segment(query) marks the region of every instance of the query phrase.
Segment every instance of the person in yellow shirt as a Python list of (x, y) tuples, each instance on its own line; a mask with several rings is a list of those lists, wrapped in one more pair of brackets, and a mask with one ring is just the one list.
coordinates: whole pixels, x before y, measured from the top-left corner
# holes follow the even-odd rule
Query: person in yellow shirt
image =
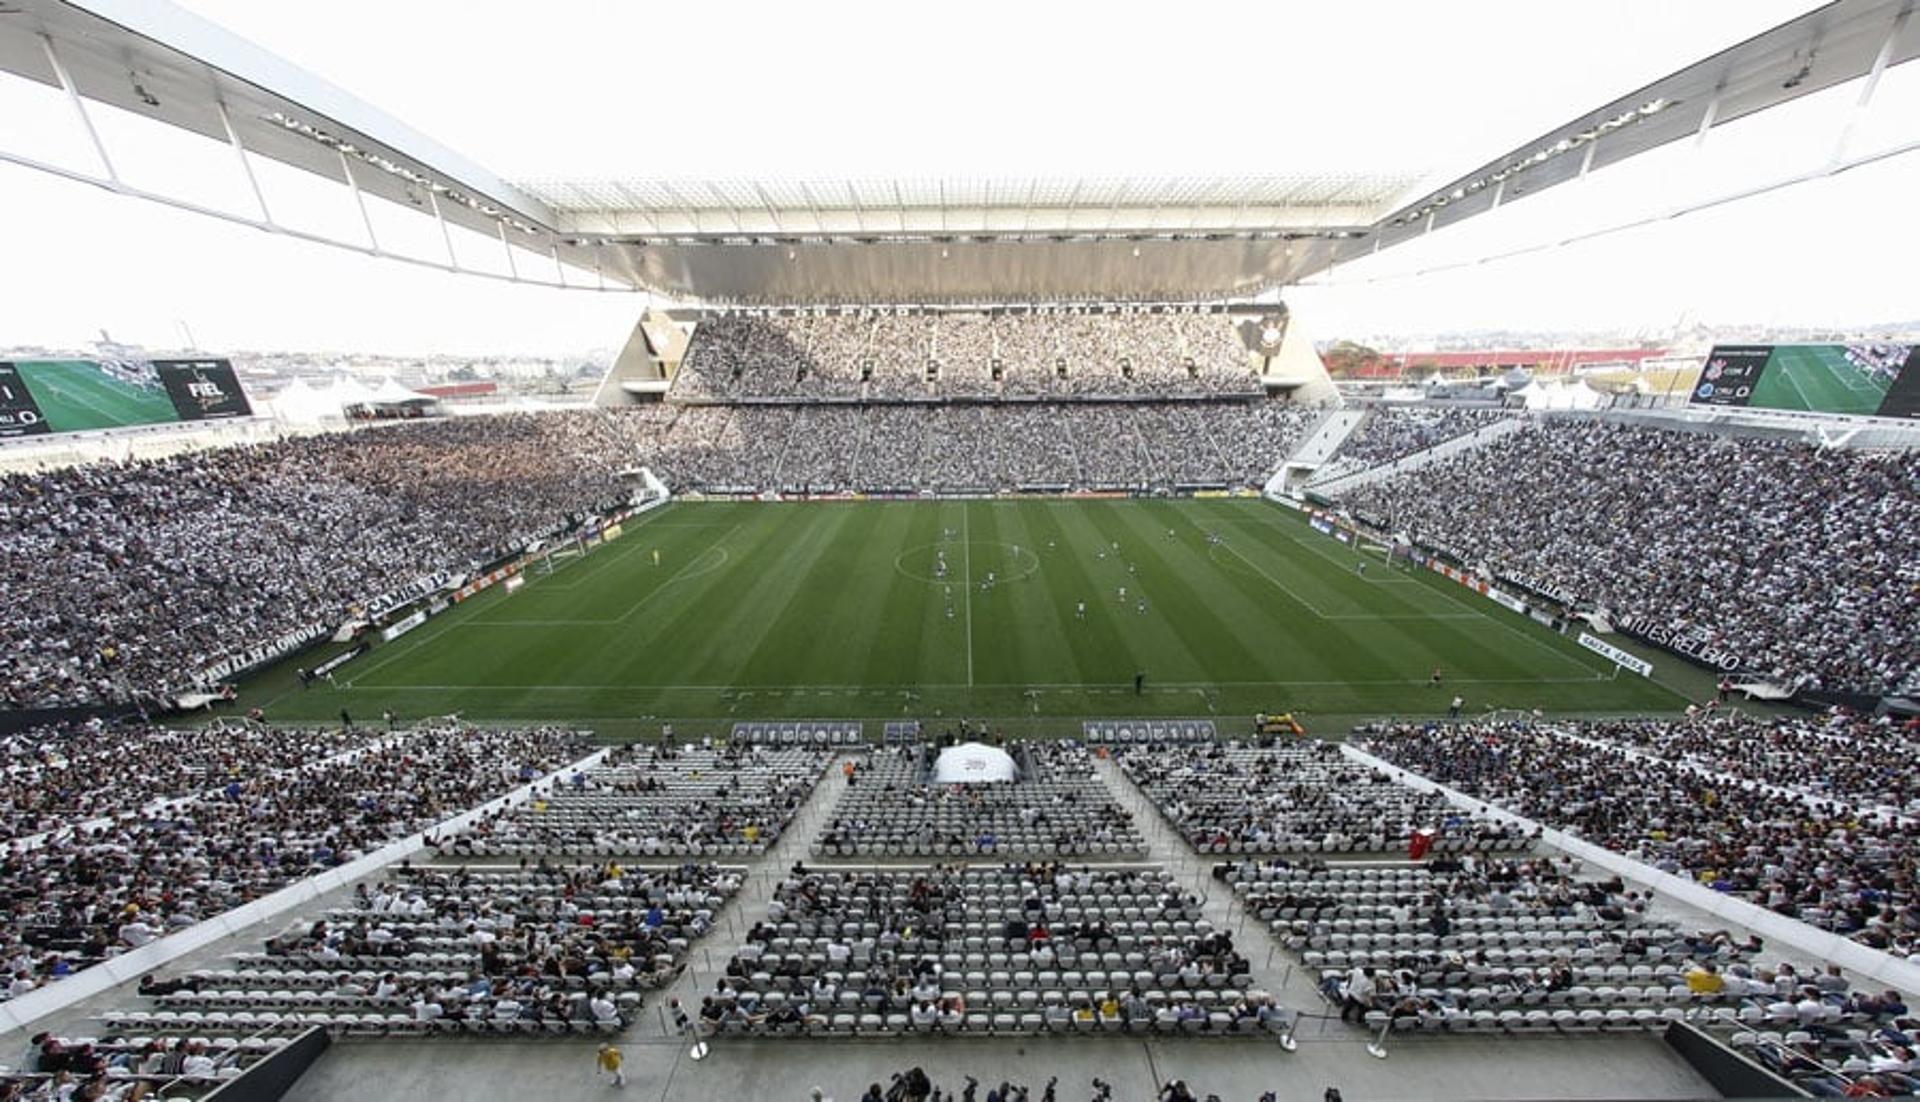
[(1685, 973), (1685, 980), (1690, 991), (1693, 995), (1701, 997), (1716, 997), (1725, 991), (1725, 981), (1712, 963), (1696, 965)]
[(604, 1043), (599, 1046), (597, 1053), (597, 1066), (599, 1071), (609, 1075), (611, 1086), (624, 1087), (625, 1081), (623, 1069), (624, 1055), (620, 1048), (610, 1043)]
[(753, 843), (757, 842), (760, 836), (760, 830), (758, 826), (754, 824), (748, 824), (743, 829), (742, 833), (745, 840), (749, 843)]

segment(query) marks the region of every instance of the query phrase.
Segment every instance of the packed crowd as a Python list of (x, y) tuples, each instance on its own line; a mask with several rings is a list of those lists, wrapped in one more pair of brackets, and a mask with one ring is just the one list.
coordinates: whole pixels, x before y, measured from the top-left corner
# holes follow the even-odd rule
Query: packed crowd
[(1153, 396), (1258, 392), (1248, 350), (1229, 316), (1152, 313), (1069, 315), (985, 315), (956, 313), (918, 316), (834, 315), (815, 317), (714, 317), (698, 322), (672, 393), (682, 399), (793, 398), (893, 399), (962, 396)]
[(277, 440), (271, 443), (182, 454), (161, 460), (98, 464), (0, 477), (0, 582), (6, 627), (0, 643), (0, 700), (13, 707), (43, 707), (123, 700), (181, 691), (217, 661), (309, 625), (338, 626), (350, 609), (435, 571), (472, 568), (588, 512), (620, 504), (630, 495), (615, 473), (633, 464), (631, 448), (594, 413), (574, 412), (478, 417)]
[(955, 405), (651, 406), (622, 411), (615, 419), (645, 462), (676, 489), (716, 492), (890, 490), (894, 491), (1047, 488), (1170, 488), (1180, 486), (1260, 486), (1313, 423), (1313, 410), (1279, 400), (1203, 402)]
[[(194, 728), (171, 728), (139, 723), (114, 725), (94, 720), (38, 727), (0, 737), (0, 845), (93, 820), (120, 816), (173, 799), (204, 794), (234, 781), (258, 778), (362, 747), (386, 734), (371, 728), (292, 729), (233, 724)], [(127, 784), (126, 765), (137, 760), (140, 784)]]
[(1825, 449), (1780, 440), (1699, 435), (1595, 421), (1554, 420), (1540, 423), (1463, 454), (1360, 488), (1343, 502), (1359, 517), (1383, 521), (1493, 572), (1550, 593), (1564, 593), (1611, 616), (1690, 635), (1783, 683), (1874, 693), (1920, 688), (1920, 621), (1911, 614), (1920, 593), (1920, 464), (1913, 453)]
[(1127, 747), (1117, 756), (1119, 765), (1198, 851), (1217, 853), (1405, 852), (1417, 831), (1430, 831), (1439, 851), (1523, 849), (1532, 842), (1522, 831), (1489, 817), (1460, 814), (1438, 796), (1420, 793), (1371, 768), (1344, 758), (1334, 744), (1313, 740), (1270, 748), (1211, 742)]
[(1506, 410), (1460, 407), (1394, 406), (1380, 405), (1371, 409), (1359, 426), (1342, 442), (1333, 462), (1324, 469), (1328, 478), (1340, 471), (1357, 470), (1392, 462), (1478, 430), (1514, 414)]
[(634, 742), (613, 750), (599, 766), (571, 774), (550, 795), (486, 817), (446, 844), (446, 852), (459, 855), (623, 855), (758, 854), (777, 841), (820, 779), (832, 754), (817, 748), (775, 748), (730, 744), (724, 747), (642, 745)]
[(0, 918), (0, 950), (7, 968), (6, 997), (13, 997), (378, 849), (566, 764), (585, 751), (579, 733), (556, 728), (483, 730), (444, 728), (411, 732), (311, 766), (233, 775), (212, 791), (170, 804), (68, 825), (29, 844), (16, 844), (0, 858), (0, 873), (7, 886)]
[(1769, 786), (1811, 800), (1844, 805), (1867, 817), (1882, 818), (1893, 815), (1920, 816), (1920, 770), (1907, 753), (1915, 733), (1914, 724), (1886, 716), (1862, 716), (1838, 710), (1823, 716), (1755, 716), (1715, 709), (1697, 714), (1691, 722), (1679, 723), (1664, 720), (1626, 721), (1583, 725), (1576, 730), (1584, 737), (1620, 744), (1644, 755)]
[[(1845, 791), (1801, 795), (1745, 774), (1742, 760), (1759, 749), (1737, 747), (1741, 741), (1769, 737), (1740, 725), (1687, 732), (1674, 721), (1639, 720), (1535, 725), (1458, 724), (1436, 727), (1388, 727), (1369, 737), (1366, 748), (1381, 758), (1472, 796), (1721, 891), (1902, 957), (1920, 948), (1920, 901), (1914, 894), (1917, 860), (1910, 821), (1864, 810), (1859, 805), (1879, 798), (1883, 789), (1869, 777), (1838, 781)], [(1817, 772), (1852, 749), (1842, 740), (1800, 765), (1805, 772)], [(1656, 757), (1636, 747), (1670, 737), (1676, 740), (1676, 757)], [(1702, 740), (1711, 740), (1713, 769), (1698, 764)], [(1788, 723), (1789, 740), (1807, 736)]]

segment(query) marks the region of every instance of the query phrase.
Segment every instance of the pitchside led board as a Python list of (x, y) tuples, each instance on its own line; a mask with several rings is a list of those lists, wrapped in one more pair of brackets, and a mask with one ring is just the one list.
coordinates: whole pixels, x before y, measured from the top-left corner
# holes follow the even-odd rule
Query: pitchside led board
[(251, 407), (229, 361), (222, 359), (134, 361), (27, 361), (0, 363), (0, 438), (165, 423), (201, 421), (252, 416)]
[(1920, 346), (1882, 342), (1841, 345), (1714, 346), (1690, 397), (1692, 404), (1920, 419)]

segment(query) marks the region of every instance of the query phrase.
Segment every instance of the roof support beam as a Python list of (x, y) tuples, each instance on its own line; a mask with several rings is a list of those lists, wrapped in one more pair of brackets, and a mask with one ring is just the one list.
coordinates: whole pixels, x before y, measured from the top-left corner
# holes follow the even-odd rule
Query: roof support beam
[(744, 233), (743, 224), (734, 203), (720, 191), (714, 182), (708, 181), (704, 185), (706, 191), (732, 223), (736, 233)]
[(784, 222), (780, 217), (776, 207), (758, 179), (749, 181), (753, 190), (768, 214), (770, 227), (774, 235), (779, 236), (785, 229)]
[(376, 255), (381, 251), (366, 203), (364, 195), (358, 185), (352, 169), (350, 160), (345, 151), (341, 149), (338, 154), (342, 171), (349, 189), (356, 203), (369, 243)]
[(70, 102), (81, 126), (85, 130), (108, 178), (117, 188), (121, 182), (114, 165), (99, 134), (92, 121), (69, 73), (55, 50), (52, 38), (42, 34), (41, 39), (44, 52)]
[(810, 213), (814, 220), (817, 233), (824, 234), (826, 230), (824, 219), (819, 206), (805, 180), (799, 182), (799, 187)]
[[(206, 205), (186, 198), (153, 192), (132, 184), (119, 183), (85, 172), (0, 150), (0, 163), (14, 164), (72, 182), (90, 185), (118, 195), (150, 202), (173, 209), (227, 223), (362, 255), (396, 261), (421, 268), (507, 282), (516, 282), (552, 287), (591, 290), (584, 286), (535, 280), (515, 280), (505, 275), (489, 271), (468, 269), (400, 252), (382, 252), (360, 242), (349, 241), (283, 224), (271, 223), (226, 209)], [(627, 287), (606, 288), (610, 293), (632, 293)]]
[(1890, 62), (1897, 44), (1904, 33), (1911, 14), (1911, 9), (1897, 13), (1865, 80), (1862, 90), (1842, 129), (1830, 159), (1831, 164), (1837, 165), (1843, 161), (1854, 131), (1859, 121), (1869, 110), (1880, 79)]
[(688, 217), (690, 226), (690, 232), (697, 234), (702, 233), (702, 227), (698, 213), (690, 201), (684, 196), (667, 181), (661, 181), (660, 185), (675, 202), (679, 204), (680, 208)]
[(1709, 131), (1716, 123), (1721, 100), (1721, 93), (1717, 88), (1708, 104), (1696, 133), (1695, 142), (1696, 149), (1704, 144)]
[(254, 197), (262, 220), (271, 224), (273, 220), (245, 147), (233, 125), (225, 100), (216, 100), (217, 112), (224, 130)]
[(499, 237), (510, 275), (518, 280), (518, 270), (512, 247), (507, 236), (505, 222), (496, 223), (499, 233)]
[(451, 240), (450, 230), (439, 201), (437, 192), (429, 188), (429, 196), (433, 213), (440, 230), (449, 268), (458, 272), (460, 268)]

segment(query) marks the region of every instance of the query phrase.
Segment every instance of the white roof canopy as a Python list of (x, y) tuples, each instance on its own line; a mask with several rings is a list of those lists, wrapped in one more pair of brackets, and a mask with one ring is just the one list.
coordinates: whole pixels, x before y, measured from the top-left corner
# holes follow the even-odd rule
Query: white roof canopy
[[(0, 0), (0, 71), (223, 144), (248, 157), (269, 159), (499, 244), (508, 280), (570, 286), (565, 268), (592, 274), (595, 286), (630, 287), (695, 301), (756, 304), (1215, 300), (1255, 296), (1495, 209), (1660, 147), (1920, 56), (1920, 23), (1909, 0), (1836, 0), (1604, 103), (1415, 197), (1408, 176), (1281, 172), (1235, 177), (614, 180), (509, 182), (349, 92), (166, 0)], [(15, 152), (0, 127), (0, 160), (237, 223), (451, 271), (477, 271), (459, 260), (446, 233), (446, 260), (412, 258), (381, 246), (367, 217), (366, 241), (278, 222), (267, 207), (238, 212), (106, 174), (43, 162)], [(1275, 167), (1294, 168), (1282, 126), (1268, 156)], [(715, 118), (710, 125), (748, 127), (759, 119)]]
[(1001, 235), (1112, 234), (1178, 232), (1357, 230), (1375, 222), (1418, 181), (1414, 173), (1249, 176), (1033, 178), (526, 180), (515, 185), (547, 205), (567, 233), (672, 237), (691, 235)]

